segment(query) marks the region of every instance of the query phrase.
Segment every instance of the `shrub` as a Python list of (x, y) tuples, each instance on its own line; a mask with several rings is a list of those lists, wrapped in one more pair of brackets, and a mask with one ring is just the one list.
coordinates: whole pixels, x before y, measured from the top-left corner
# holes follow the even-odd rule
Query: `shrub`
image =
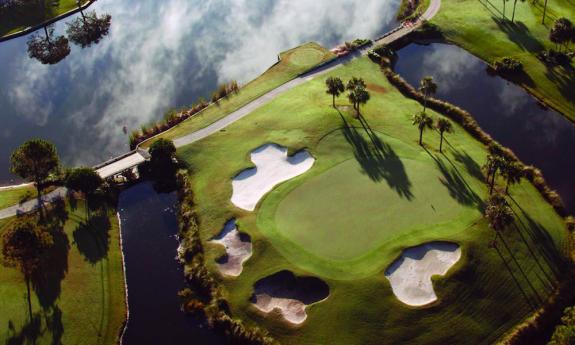
[(522, 63), (518, 60), (514, 58), (510, 57), (504, 57), (497, 60), (493, 62), (493, 67), (496, 72), (503, 74), (515, 74), (519, 73), (523, 71), (523, 67)]
[(547, 65), (552, 66), (565, 65), (569, 65), (571, 61), (572, 57), (567, 53), (557, 51), (553, 49), (549, 49), (547, 50), (543, 50), (538, 53), (537, 56), (538, 59)]

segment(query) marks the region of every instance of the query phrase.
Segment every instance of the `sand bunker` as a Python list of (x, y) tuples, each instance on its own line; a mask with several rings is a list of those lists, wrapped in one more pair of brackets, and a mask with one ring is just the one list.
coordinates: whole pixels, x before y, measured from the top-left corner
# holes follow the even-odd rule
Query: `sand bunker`
[(254, 286), (254, 293), (252, 297), (252, 302), (256, 308), (266, 314), (271, 312), (277, 310), (285, 320), (293, 324), (298, 325), (302, 323), (306, 320), (307, 316), (305, 309), (309, 305), (326, 299), (329, 294), (329, 286), (320, 279), (313, 277), (297, 277), (290, 271), (284, 270), (262, 279), (257, 282)]
[(232, 203), (238, 207), (252, 212), (261, 198), (278, 184), (302, 174), (311, 168), (315, 160), (307, 151), (301, 151), (290, 157), (287, 156), (287, 148), (272, 144), (266, 144), (252, 151), (251, 155), (251, 159), (257, 168), (251, 168), (243, 171), (234, 178), (232, 182), (233, 192), (231, 199)]
[(226, 223), (221, 233), (215, 238), (211, 242), (223, 245), (226, 250), (226, 254), (217, 260), (220, 272), (225, 275), (236, 277), (240, 275), (243, 269), (243, 263), (252, 255), (252, 244), (249, 235), (238, 232), (234, 218)]
[(393, 262), (386, 271), (385, 274), (391, 284), (393, 292), (400, 301), (411, 306), (422, 306), (433, 302), (437, 300), (431, 279), (432, 275), (443, 275), (461, 258), (461, 252), (460, 248), (457, 244), (444, 242), (433, 242), (404, 250), (400, 258)]

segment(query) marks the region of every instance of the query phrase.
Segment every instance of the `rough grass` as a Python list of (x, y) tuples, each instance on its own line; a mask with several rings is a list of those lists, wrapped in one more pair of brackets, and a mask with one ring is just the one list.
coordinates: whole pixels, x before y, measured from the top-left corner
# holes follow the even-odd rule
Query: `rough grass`
[(555, 47), (548, 39), (549, 30), (554, 20), (560, 17), (575, 19), (575, 7), (570, 0), (548, 1), (548, 15), (545, 26), (541, 24), (543, 8), (543, 0), (536, 0), (535, 5), (530, 1), (523, 2), (518, 1), (514, 25), (510, 21), (513, 1), (507, 2), (506, 11), (507, 21), (502, 21), (502, 1), (494, 0), (443, 0), (441, 10), (432, 22), (440, 26), (447, 39), (466, 49), (475, 55), (490, 63), (499, 57), (510, 56), (519, 59), (523, 64), (526, 74), (513, 80), (573, 121), (575, 121), (575, 66), (549, 68), (536, 58), (535, 54), (544, 49)]
[[(18, 32), (32, 26), (38, 25), (57, 16), (77, 8), (76, 0), (60, 0), (58, 1), (44, 0), (45, 4), (45, 11), (42, 11), (42, 8), (35, 2), (31, 5), (13, 9), (9, 11), (0, 12), (0, 37)], [(83, 0), (82, 3), (88, 2), (87, 0)]]
[(36, 190), (34, 186), (24, 186), (26, 187), (16, 188), (12, 189), (0, 190), (0, 209), (2, 209), (15, 205), (24, 200), (28, 200), (37, 196)]
[[(44, 283), (35, 287), (32, 297), (34, 316), (40, 321), (36, 326), (28, 321), (25, 283), (22, 276), (17, 270), (0, 266), (0, 298), (2, 305), (0, 312), (0, 342), (8, 344), (32, 343), (41, 344), (117, 344), (120, 330), (126, 315), (123, 272), (119, 242), (119, 229), (115, 212), (110, 212), (108, 217), (111, 224), (107, 232), (104, 227), (93, 228), (93, 232), (78, 228), (85, 220), (86, 215), (83, 202), (79, 202), (75, 210), (68, 208), (68, 218), (64, 227), (64, 236), (58, 237), (49, 262), (50, 269), (44, 270), (45, 276)], [(108, 252), (97, 246), (96, 237), (103, 243), (108, 233)], [(0, 221), (0, 234), (8, 223), (12, 222), (14, 218)]]
[(300, 74), (312, 68), (321, 62), (328, 61), (336, 56), (326, 49), (316, 43), (310, 42), (282, 53), (279, 56), (279, 61), (260, 76), (247, 84), (241, 88), (239, 93), (230, 96), (221, 100), (215, 105), (210, 106), (200, 113), (181, 123), (157, 137), (149, 140), (140, 145), (147, 148), (152, 142), (158, 138), (163, 138), (174, 139), (185, 135), (205, 127), (281, 85), (291, 80)]
[[(388, 343), (447, 343), (462, 342), (477, 344), (493, 342), (530, 314), (552, 291), (565, 257), (568, 241), (563, 221), (543, 199), (533, 186), (525, 181), (511, 188), (511, 202), (518, 219), (517, 225), (505, 233), (496, 250), (487, 248), (494, 235), (477, 210), (479, 202), (467, 201), (474, 195), (485, 198), (487, 190), (480, 180), (478, 169), (485, 159), (487, 149), (458, 126), (448, 138), (445, 156), (438, 153), (439, 135), (430, 131), (424, 135), (427, 152), (417, 145), (418, 130), (411, 125), (411, 115), (422, 108), (419, 104), (404, 97), (389, 84), (376, 65), (362, 57), (330, 73), (348, 79), (352, 76), (363, 77), (367, 83), (383, 87), (387, 93), (372, 93), (372, 99), (362, 110), (365, 121), (361, 122), (344, 110), (341, 115), (331, 107), (331, 98), (325, 94), (324, 77), (309, 82), (290, 91), (219, 133), (179, 150), (179, 156), (190, 165), (203, 240), (207, 240), (219, 233), (227, 220), (235, 217), (240, 230), (249, 234), (253, 242), (253, 256), (246, 262), (239, 278), (223, 279), (234, 315), (266, 327), (284, 344), (379, 344), (383, 338)], [(427, 308), (417, 309), (406, 307), (395, 298), (382, 270), (398, 256), (404, 248), (435, 240), (455, 241), (462, 246), (462, 258), (446, 277), (436, 277), (434, 286), (441, 302)], [(231, 180), (239, 171), (252, 166), (248, 156), (251, 150), (269, 141), (289, 147), (291, 152), (305, 148), (315, 156), (316, 162), (308, 172), (279, 186), (266, 196), (253, 213), (235, 208), (230, 201), (232, 193)], [(249, 300), (254, 282), (283, 269), (323, 278), (330, 286), (330, 298), (309, 308), (306, 323), (298, 328), (288, 326), (276, 315), (264, 317), (251, 306)], [(307, 205), (323, 212), (323, 218), (332, 217), (347, 222), (357, 220), (355, 229), (345, 228), (346, 224), (337, 225), (349, 234), (348, 261), (326, 259), (325, 252), (333, 254), (335, 241), (340, 245), (346, 241), (339, 233), (320, 243), (300, 241), (273, 229), (278, 217), (286, 217), (270, 211), (292, 196), (304, 203), (298, 187), (311, 183), (323, 203), (329, 195), (347, 200), (347, 204), (329, 212), (320, 210), (324, 205)], [(370, 218), (384, 216), (372, 214), (372, 200), (378, 197), (399, 201), (392, 224), (404, 227), (391, 230), (382, 225), (378, 234)], [(411, 202), (401, 200), (395, 187), (402, 177), (380, 161), (382, 150), (394, 150), (412, 185), (408, 188), (414, 196)], [(225, 253), (220, 245), (206, 244), (206, 260), (217, 275), (215, 260)], [(373, 251), (366, 245), (364, 224), (386, 244)], [(366, 175), (374, 166), (384, 176), (380, 181), (368, 180), (352, 169), (362, 169)], [(330, 187), (344, 196), (339, 195), (318, 181), (332, 174), (343, 174)], [(350, 171), (331, 170), (343, 161), (350, 162)], [(446, 215), (447, 220), (430, 214), (431, 204)], [(354, 241), (362, 241), (367, 255), (357, 257), (360, 249)], [(433, 224), (416, 224), (418, 217), (431, 219)], [(345, 138), (341, 128), (357, 133)], [(381, 196), (363, 185), (379, 188)], [(363, 271), (353, 276), (351, 265)], [(342, 98), (336, 102), (344, 107), (349, 104)], [(308, 236), (320, 238), (322, 230)], [(374, 132), (381, 143), (370, 136)], [(437, 183), (439, 177), (448, 183)]]

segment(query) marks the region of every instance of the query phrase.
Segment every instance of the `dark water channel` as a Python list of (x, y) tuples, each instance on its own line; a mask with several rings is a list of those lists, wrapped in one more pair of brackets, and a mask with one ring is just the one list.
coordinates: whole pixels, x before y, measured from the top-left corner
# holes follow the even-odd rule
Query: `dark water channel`
[(128, 189), (121, 194), (119, 206), (128, 291), (129, 318), (123, 338), (123, 345), (160, 344), (170, 345), (189, 344), (223, 344), (224, 342), (194, 321), (185, 316), (180, 310), (180, 300), (176, 293), (184, 287), (183, 273), (181, 267), (175, 260), (178, 243), (175, 236), (178, 229), (176, 214), (176, 193), (164, 194), (157, 193), (150, 183), (141, 183)]
[(523, 162), (540, 168), (551, 187), (557, 190), (571, 213), (575, 212), (575, 125), (555, 111), (544, 109), (534, 98), (521, 88), (497, 76), (491, 76), (486, 71), (486, 64), (482, 61), (459, 47), (442, 44), (419, 45), (413, 44), (400, 50), (395, 70), (414, 86), (418, 86), (421, 79), (425, 76), (433, 76), (438, 86), (437, 98), (446, 100), (470, 112), (484, 130), (503, 145), (512, 149)]

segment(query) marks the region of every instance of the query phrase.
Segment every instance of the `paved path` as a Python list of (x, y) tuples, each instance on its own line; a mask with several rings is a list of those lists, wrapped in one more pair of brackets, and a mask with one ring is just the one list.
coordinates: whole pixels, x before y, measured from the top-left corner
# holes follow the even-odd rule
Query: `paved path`
[[(341, 58), (336, 59), (329, 63), (304, 74), (272, 90), (219, 120), (204, 128), (174, 140), (175, 147), (180, 147), (193, 143), (221, 130), (251, 113), (260, 107), (270, 102), (284, 93), (306, 82), (331, 71), (345, 64), (359, 56), (365, 55), (371, 47), (367, 47)], [(122, 172), (138, 165), (145, 161), (148, 157), (145, 151), (139, 149), (110, 161), (101, 164), (95, 168), (102, 178), (106, 178)], [(421, 24), (421, 19), (429, 20), (437, 14), (441, 5), (441, 0), (431, 0), (430, 5), (416, 25), (399, 27), (374, 41), (375, 45), (392, 43), (413, 31)], [(0, 219), (11, 217), (21, 213), (29, 212), (37, 207), (37, 200), (32, 200), (1, 210), (0, 211)], [(61, 187), (43, 196), (43, 202), (49, 202), (57, 198), (65, 196), (67, 192), (65, 188)]]
[[(202, 139), (221, 130), (244, 117), (260, 107), (270, 102), (284, 93), (306, 82), (331, 71), (359, 56), (367, 54), (367, 51), (372, 47), (367, 47), (349, 55), (335, 60), (328, 64), (303, 74), (292, 80), (274, 89), (223, 118), (202, 129), (184, 136), (175, 139), (174, 143), (176, 147), (181, 147), (193, 143)], [(421, 24), (422, 20), (429, 20), (438, 13), (441, 4), (441, 0), (431, 0), (430, 6), (422, 16), (416, 25), (398, 27), (382, 37), (374, 41), (374, 45), (388, 44), (400, 39), (414, 30)]]

